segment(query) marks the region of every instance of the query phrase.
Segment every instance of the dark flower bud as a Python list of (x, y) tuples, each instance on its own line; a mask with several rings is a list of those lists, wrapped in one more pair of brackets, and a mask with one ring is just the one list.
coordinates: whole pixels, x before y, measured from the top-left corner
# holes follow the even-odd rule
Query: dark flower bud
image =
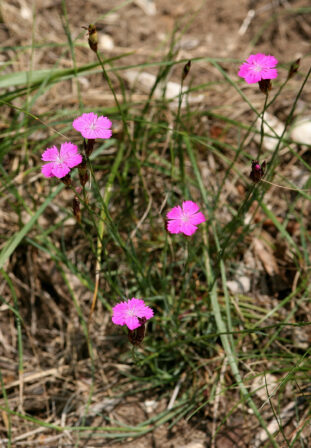
[(80, 202), (78, 197), (76, 196), (74, 196), (73, 201), (73, 213), (78, 223), (81, 223), (81, 217)]
[(98, 41), (98, 37), (96, 29), (96, 27), (94, 24), (90, 24), (87, 28), (85, 27), (82, 28), (87, 29), (88, 33), (88, 42), (91, 49), (96, 53), (97, 53)]
[(140, 345), (142, 342), (145, 336), (145, 322), (147, 321), (146, 317), (140, 318), (138, 316), (139, 323), (141, 324), (140, 327), (139, 327), (134, 330), (128, 330), (128, 338), (129, 342), (133, 345)]
[(182, 82), (184, 81), (188, 74), (190, 70), (191, 66), (191, 60), (189, 60), (185, 65), (183, 69), (182, 76)]
[(72, 183), (70, 175), (70, 173), (68, 173), (68, 174), (60, 179), (60, 180), (67, 186), (65, 187), (69, 189)]
[(271, 80), (269, 79), (263, 79), (258, 82), (259, 86), (260, 89), (262, 93), (266, 94), (270, 91), (272, 87)]
[(78, 168), (79, 173), (79, 177), (80, 183), (82, 187), (86, 184), (89, 178), (87, 167), (86, 158), (83, 156), (82, 162), (80, 164)]
[(266, 162), (264, 161), (261, 166), (258, 161), (252, 161), (252, 169), (249, 177), (250, 177), (251, 180), (256, 183), (260, 181), (264, 175), (265, 174)]
[(89, 157), (93, 151), (94, 146), (95, 142), (95, 139), (88, 139), (86, 144), (85, 147), (85, 152), (87, 157)]
[(291, 79), (298, 71), (300, 64), (301, 58), (299, 58), (294, 62), (292, 63), (289, 69), (287, 80)]

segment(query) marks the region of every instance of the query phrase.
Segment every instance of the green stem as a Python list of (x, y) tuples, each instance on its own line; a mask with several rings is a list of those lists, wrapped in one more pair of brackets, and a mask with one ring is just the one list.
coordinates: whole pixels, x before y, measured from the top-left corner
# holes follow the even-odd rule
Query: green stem
[(121, 117), (123, 124), (125, 132), (128, 138), (128, 141), (131, 142), (131, 138), (130, 134), (126, 120), (126, 116), (117, 98), (117, 96), (114, 88), (105, 68), (102, 60), (98, 51), (96, 53), (99, 62), (102, 68), (103, 74), (106, 81), (112, 93), (117, 107)]
[(183, 80), (182, 78), (181, 83), (179, 95), (178, 108), (176, 117), (174, 135), (175, 133), (175, 141), (177, 145), (178, 156), (179, 160), (180, 175), (182, 187), (182, 192), (185, 197), (185, 177), (184, 162), (183, 149), (181, 143), (181, 136), (178, 134), (180, 117), (181, 108), (183, 96)]
[[(298, 101), (301, 95), (305, 85), (310, 76), (311, 72), (311, 67), (310, 67), (306, 76), (301, 86), (295, 99), (292, 107), (285, 123), (284, 129), (279, 139), (269, 164), (268, 174), (269, 172), (274, 173), (274, 163), (282, 141), (284, 136), (291, 121)], [(272, 177), (272, 175), (270, 175), (267, 180), (271, 181)], [(264, 192), (261, 199), (263, 199), (265, 192)]]
[[(189, 249), (188, 242), (186, 239), (186, 246), (185, 248), (186, 256), (181, 274), (181, 278), (185, 279), (184, 280), (183, 284), (184, 286), (187, 284), (186, 275), (188, 271), (189, 259)], [(175, 313), (176, 320), (177, 319), (180, 312), (180, 309), (183, 297), (184, 297), (184, 291), (185, 287), (183, 287), (181, 292), (180, 293), (178, 298), (177, 305)]]
[(261, 123), (260, 138), (260, 142), (258, 150), (257, 160), (259, 161), (262, 148), (264, 135), (264, 114), (267, 108), (268, 92), (267, 92), (265, 96), (265, 100), (261, 116)]
[[(103, 237), (105, 230), (105, 222), (107, 218), (106, 212), (111, 196), (113, 183), (116, 176), (123, 157), (125, 146), (122, 142), (120, 147), (115, 159), (109, 176), (106, 185), (105, 192), (104, 192), (102, 205), (98, 227), (97, 247), (96, 254), (96, 266), (95, 273), (96, 271), (95, 285), (89, 318), (89, 324), (96, 304), (99, 285), (99, 277), (101, 261), (101, 256), (103, 248)], [(92, 170), (92, 167), (90, 163), (90, 169)], [(94, 173), (92, 172), (93, 177), (94, 179)]]

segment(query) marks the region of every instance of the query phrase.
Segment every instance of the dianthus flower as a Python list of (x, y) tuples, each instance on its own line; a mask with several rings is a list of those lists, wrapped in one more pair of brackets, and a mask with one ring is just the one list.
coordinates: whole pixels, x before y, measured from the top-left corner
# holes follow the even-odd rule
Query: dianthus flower
[(42, 166), (42, 174), (46, 177), (53, 177), (62, 178), (66, 176), (70, 171), (70, 169), (78, 165), (82, 162), (82, 156), (78, 152), (77, 146), (70, 142), (61, 144), (60, 152), (56, 146), (46, 149), (42, 155), (42, 160), (49, 163)]
[(249, 84), (258, 82), (262, 80), (270, 79), (274, 79), (278, 76), (277, 69), (273, 67), (275, 67), (278, 61), (274, 56), (259, 53), (254, 55), (250, 55), (246, 61), (240, 67), (238, 74), (241, 77)]
[(197, 225), (206, 221), (206, 220), (202, 212), (199, 212), (199, 206), (195, 202), (191, 201), (184, 201), (181, 206), (176, 206), (169, 211), (166, 216), (168, 217), (167, 229), (171, 234), (183, 233), (188, 236), (190, 236), (197, 231)]
[(112, 322), (117, 325), (126, 325), (130, 330), (134, 330), (142, 325), (145, 321), (150, 319), (154, 315), (153, 310), (149, 307), (145, 305), (144, 300), (135, 298), (133, 298), (127, 301), (119, 303), (113, 307), (113, 311)]
[(81, 133), (82, 136), (87, 139), (95, 139), (97, 138), (108, 139), (111, 137), (112, 133), (111, 129), (112, 123), (107, 117), (101, 116), (98, 117), (95, 113), (91, 112), (89, 113), (84, 113), (79, 117), (74, 120), (72, 126), (73, 124), (74, 129)]

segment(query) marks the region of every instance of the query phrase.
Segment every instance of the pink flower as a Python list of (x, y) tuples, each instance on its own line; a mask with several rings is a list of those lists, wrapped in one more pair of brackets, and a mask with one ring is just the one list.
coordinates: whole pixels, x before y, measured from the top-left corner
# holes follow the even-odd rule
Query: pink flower
[(277, 76), (277, 69), (273, 67), (275, 67), (278, 62), (276, 58), (270, 55), (266, 55), (261, 53), (254, 55), (250, 55), (246, 61), (240, 67), (238, 74), (241, 77), (249, 84), (258, 82), (264, 79), (275, 79)]
[(182, 207), (176, 206), (170, 210), (167, 214), (168, 221), (167, 225), (167, 229), (171, 234), (183, 233), (188, 236), (189, 236), (196, 232), (198, 224), (205, 222), (206, 220), (202, 212), (198, 212), (199, 206), (195, 202), (189, 201), (183, 201)]
[(42, 174), (46, 177), (53, 177), (62, 178), (67, 175), (70, 171), (70, 169), (78, 165), (82, 162), (82, 156), (78, 152), (77, 146), (70, 142), (61, 144), (60, 152), (55, 145), (54, 146), (45, 150), (41, 157), (43, 161), (50, 162), (42, 166)]
[(149, 307), (145, 305), (144, 300), (135, 298), (133, 298), (125, 302), (119, 303), (113, 307), (113, 311), (112, 322), (117, 325), (126, 325), (131, 331), (141, 326), (139, 319), (145, 318), (144, 321), (150, 319), (154, 315), (153, 310)]
[(74, 129), (81, 133), (84, 138), (89, 139), (94, 139), (98, 138), (107, 139), (111, 137), (112, 133), (111, 129), (112, 123), (107, 117), (101, 116), (98, 117), (95, 113), (91, 112), (89, 113), (84, 113), (79, 117), (74, 120), (72, 126), (73, 124)]

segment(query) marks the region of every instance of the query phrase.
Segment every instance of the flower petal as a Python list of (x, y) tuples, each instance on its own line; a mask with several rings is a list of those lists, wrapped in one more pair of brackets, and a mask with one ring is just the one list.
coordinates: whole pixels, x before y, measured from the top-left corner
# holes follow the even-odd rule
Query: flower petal
[(95, 113), (91, 112), (89, 113), (84, 113), (80, 116), (75, 119), (72, 124), (75, 130), (77, 130), (79, 133), (87, 127), (90, 126), (92, 122), (93, 122), (97, 119), (97, 115)]
[(54, 176), (58, 178), (62, 178), (67, 175), (70, 171), (70, 168), (64, 163), (53, 163), (52, 172)]
[(193, 225), (197, 225), (202, 223), (206, 221), (206, 219), (202, 212), (198, 212), (190, 217), (189, 222), (189, 223)]
[(264, 54), (258, 53), (255, 55), (251, 54), (246, 60), (246, 63), (248, 63), (248, 65), (251, 65), (257, 62), (262, 60), (262, 56), (264, 56)]
[(168, 219), (181, 219), (183, 216), (183, 212), (181, 207), (179, 206), (175, 206), (166, 214), (168, 215), (166, 215)]
[(98, 128), (96, 124), (94, 129), (88, 128), (85, 129), (82, 134), (85, 138), (89, 139), (93, 139), (100, 138), (107, 139), (111, 137), (112, 135), (112, 131), (110, 130)]
[(246, 82), (249, 84), (255, 83), (259, 82), (262, 78), (261, 74), (262, 73), (251, 70), (250, 71), (246, 73), (244, 77)]
[(197, 212), (199, 209), (199, 207), (195, 202), (191, 201), (184, 201), (182, 205), (182, 206), (184, 213), (188, 215), (188, 216), (193, 214)]
[(54, 177), (54, 173), (53, 175), (52, 171), (54, 164), (53, 162), (46, 164), (42, 166), (41, 171), (44, 176), (48, 178), (53, 177)]
[(130, 330), (133, 330), (137, 328), (141, 325), (137, 317), (135, 316), (130, 315), (125, 318), (125, 322), (127, 326)]
[(271, 68), (278, 64), (278, 60), (273, 56), (269, 55), (265, 55), (264, 63), (265, 67), (267, 67)]
[(70, 142), (66, 142), (61, 145), (60, 154), (61, 159), (65, 162), (68, 167), (72, 168), (78, 165), (82, 162), (82, 156), (78, 153), (78, 149), (77, 146)]
[(120, 315), (116, 314), (112, 316), (112, 321), (114, 324), (123, 326), (125, 323), (125, 318), (122, 313), (122, 315)]
[(127, 302), (122, 302), (113, 307), (113, 313), (112, 320), (114, 324), (119, 325), (123, 325), (125, 324), (125, 320), (126, 314), (128, 310), (128, 306)]
[(96, 122), (95, 131), (97, 135), (96, 139), (97, 138), (102, 138), (107, 139), (111, 137), (112, 136), (112, 132), (110, 128), (112, 127), (112, 123), (108, 118), (103, 116), (99, 116)]
[(196, 232), (197, 228), (197, 227), (189, 222), (183, 222), (181, 226), (181, 232), (188, 236), (190, 236)]
[(278, 74), (277, 69), (273, 68), (268, 68), (270, 69), (265, 68), (261, 73), (261, 78), (264, 79), (273, 79), (277, 78)]
[(103, 116), (99, 116), (96, 123), (99, 128), (106, 129), (110, 129), (112, 127), (112, 123), (107, 117)]
[(146, 306), (143, 300), (141, 299), (132, 298), (132, 299), (128, 301), (129, 306), (132, 310), (135, 315), (140, 318), (145, 317), (146, 319), (150, 319), (153, 315), (153, 311), (150, 307)]
[(45, 161), (52, 162), (56, 161), (59, 154), (58, 150), (56, 146), (52, 146), (54, 147), (48, 148), (43, 152), (43, 153), (41, 157), (42, 160)]
[(177, 234), (181, 232), (181, 228), (182, 222), (180, 219), (175, 219), (177, 220), (172, 220), (168, 221), (167, 225), (167, 229), (170, 233), (175, 234)]

